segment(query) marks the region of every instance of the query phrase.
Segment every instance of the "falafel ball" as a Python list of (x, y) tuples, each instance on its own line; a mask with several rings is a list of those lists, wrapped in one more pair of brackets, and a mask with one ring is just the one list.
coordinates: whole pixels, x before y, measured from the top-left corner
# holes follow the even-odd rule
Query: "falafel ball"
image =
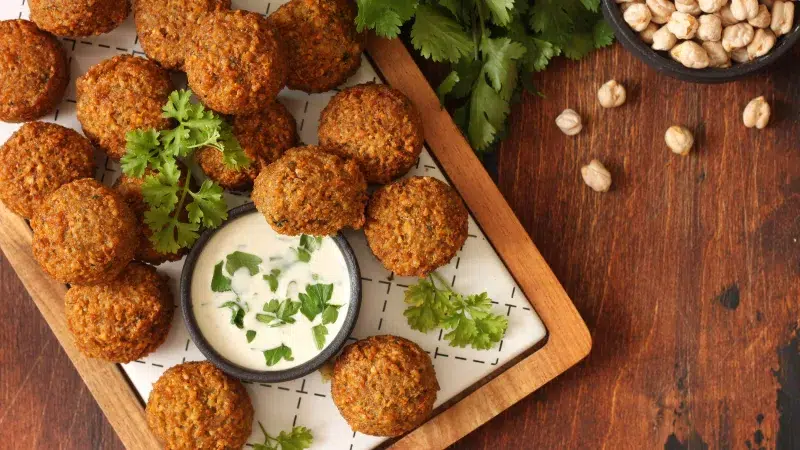
[(355, 22), (357, 8), (352, 0), (292, 0), (282, 6), (267, 19), (279, 29), (281, 37), (286, 41), (289, 60), (289, 71), (287, 84), (290, 89), (300, 90), (310, 93), (326, 92), (340, 85), (356, 72), (360, 65), (366, 41), (365, 33), (357, 33)]
[(388, 335), (380, 335), (361, 340), (347, 346), (336, 360), (331, 385), (332, 398), (340, 412), (353, 430), (367, 435), (393, 437), (409, 432), (421, 424), (429, 417), (436, 399), (439, 386), (430, 356), (415, 343), (404, 338)]
[(0, 120), (8, 122), (20, 122), (34, 120), (51, 111), (62, 99), (69, 80), (69, 69), (65, 50), (54, 36), (40, 29), (32, 22), (25, 20), (0, 20)]
[(368, 83), (348, 88), (334, 96), (321, 114), (319, 133), (320, 144), (327, 146), (341, 156), (357, 161), (369, 182), (383, 184), (407, 173), (416, 162), (423, 148), (424, 136), (421, 116), (409, 99), (402, 92), (383, 84)]
[(149, 58), (155, 60), (164, 68), (177, 70), (182, 69), (189, 44), (191, 33), (191, 27), (195, 26), (203, 15), (217, 11), (230, 9), (232, 0), (137, 0), (134, 5), (134, 14), (137, 32), (142, 47)]
[(131, 5), (129, 0), (29, 0), (30, 18), (41, 28), (58, 36), (67, 37), (84, 37), (106, 33), (112, 30), (121, 24), (129, 14)]
[(203, 16), (193, 31), (192, 43), (185, 61), (185, 67), (190, 87), (206, 106), (216, 111), (227, 114), (253, 114), (273, 104), (279, 91), (285, 86), (287, 73), (287, 60), (286, 51), (275, 28), (259, 13), (237, 10), (217, 12)]
[(111, 281), (121, 273), (133, 258), (139, 242), (139, 237), (136, 217), (119, 194), (95, 180), (86, 178), (63, 185), (47, 198), (35, 212), (31, 225), (33, 231), (32, 254), (45, 272), (55, 279), (67, 284), (92, 285)]
[(167, 450), (198, 449), (226, 450), (242, 448), (251, 434), (254, 411), (251, 401), (245, 388), (240, 381), (228, 376), (208, 361), (179, 364), (167, 370), (153, 386), (146, 408), (147, 421), (151, 430), (164, 444)]
[(51, 194), (62, 185), (79, 179), (92, 177), (94, 172), (94, 149), (90, 142), (74, 130), (53, 123), (37, 122), (28, 122), (16, 131), (0, 149), (0, 200), (15, 213), (27, 219), (32, 217), (36, 208)]
[(257, 208), (276, 232), (285, 235), (296, 235), (305, 234), (317, 236), (334, 235), (347, 226), (358, 230), (364, 223), (364, 210), (367, 197), (367, 184), (357, 165), (325, 151), (322, 147), (309, 146), (289, 150), (282, 158), (265, 168), (256, 179), (251, 197)]
[(262, 168), (280, 158), (285, 151), (296, 146), (298, 139), (296, 121), (284, 105), (277, 101), (269, 107), (255, 114), (233, 116), (232, 121), (233, 133), (251, 162), (250, 166), (237, 170), (229, 168), (224, 163), (222, 154), (218, 149), (207, 147), (200, 150), (196, 155), (197, 160), (205, 174), (225, 189), (240, 191), (249, 190)]
[[(178, 261), (188, 252), (188, 248), (182, 248), (176, 253), (163, 253), (156, 251), (151, 241), (152, 231), (148, 225), (144, 222), (144, 213), (150, 209), (143, 199), (142, 187), (147, 177), (155, 175), (154, 171), (148, 168), (142, 178), (131, 177), (123, 174), (118, 178), (113, 187), (123, 198), (137, 218), (138, 228), (139, 244), (136, 251), (135, 259), (156, 265), (169, 261)], [(181, 178), (180, 184), (182, 187), (186, 177), (186, 168), (181, 167)], [(183, 214), (188, 214), (184, 210)]]
[(449, 262), (465, 242), (468, 234), (468, 212), (458, 193), (446, 183), (432, 177), (411, 177), (383, 187), (374, 192), (368, 206), (365, 233), (370, 248), (385, 267), (398, 275), (423, 277)]
[(74, 286), (69, 289), (65, 298), (66, 318), (77, 347), (86, 356), (118, 363), (125, 363), (140, 359), (158, 348), (165, 340), (169, 331), (174, 311), (174, 302), (165, 276), (158, 274), (154, 267), (133, 261), (114, 281), (92, 286)]
[(87, 137), (110, 157), (119, 160), (126, 152), (126, 133), (139, 129), (150, 129), (163, 130), (171, 127), (172, 121), (162, 117), (162, 107), (168, 102), (168, 98), (174, 87), (167, 71), (159, 66), (153, 61), (128, 55), (119, 55), (91, 67), (87, 73), (77, 79), (77, 116)]

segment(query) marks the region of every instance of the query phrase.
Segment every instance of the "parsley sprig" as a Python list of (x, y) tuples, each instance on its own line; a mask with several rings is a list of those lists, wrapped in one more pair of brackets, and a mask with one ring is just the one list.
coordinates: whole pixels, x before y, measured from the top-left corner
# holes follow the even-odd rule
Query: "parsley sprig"
[(403, 312), (412, 329), (424, 332), (428, 332), (440, 327), (450, 331), (443, 336), (452, 346), (462, 348), (468, 346), (480, 350), (490, 349), (504, 337), (508, 326), (507, 318), (491, 312), (492, 302), (486, 293), (465, 296), (453, 291), (439, 274), (434, 272), (429, 278), (420, 280), (417, 284), (410, 286), (405, 293), (405, 302), (410, 306)]
[(359, 11), (356, 20), (358, 30), (373, 29), (380, 36), (392, 38), (399, 36), (403, 24), (413, 20), (410, 33), (412, 45), (428, 60), (450, 63), (452, 70), (436, 91), (443, 102), (448, 96), (461, 105), (455, 110), (454, 117), (477, 151), (489, 151), (504, 134), (511, 103), (516, 98), (521, 84), (535, 92), (530, 83), (531, 74), (545, 69), (553, 57), (563, 55), (571, 59), (580, 59), (595, 49), (611, 45), (614, 33), (603, 20), (599, 10), (600, 0), (436, 0), (357, 0)]
[(152, 231), (151, 240), (156, 251), (175, 254), (180, 248), (189, 247), (198, 239), (200, 227), (217, 228), (227, 217), (227, 205), (222, 196), (223, 190), (219, 185), (209, 180), (204, 180), (198, 189), (193, 189), (191, 170), (183, 174), (178, 161), (187, 158), (198, 148), (212, 147), (222, 152), (223, 160), (227, 167), (236, 170), (249, 165), (250, 161), (234, 136), (231, 127), (218, 115), (201, 104), (191, 102), (192, 91), (188, 90), (179, 90), (171, 92), (167, 103), (162, 109), (162, 117), (174, 120), (178, 124), (175, 128), (167, 130), (137, 130), (126, 133), (126, 153), (121, 160), (122, 172), (132, 177), (145, 179), (142, 188), (142, 195), (149, 208), (143, 219)]
[(264, 436), (264, 442), (253, 444), (253, 450), (302, 450), (310, 448), (313, 442), (313, 436), (308, 428), (299, 426), (295, 427), (289, 432), (281, 431), (277, 437), (273, 437), (266, 432), (263, 425), (259, 420), (258, 424)]

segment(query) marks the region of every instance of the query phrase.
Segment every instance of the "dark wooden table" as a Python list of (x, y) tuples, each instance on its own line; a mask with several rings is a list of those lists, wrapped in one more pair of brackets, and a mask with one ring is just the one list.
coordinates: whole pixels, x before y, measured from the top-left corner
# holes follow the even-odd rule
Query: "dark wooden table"
[[(594, 338), (594, 350), (586, 361), (463, 440), (456, 448), (614, 449), (800, 448), (800, 208), (800, 49), (770, 73), (742, 82), (721, 86), (697, 86), (662, 78), (616, 46), (580, 63), (561, 61), (535, 79), (546, 99), (528, 95), (514, 108), (509, 137), (502, 145), (496, 162), (499, 186), (588, 323)], [(0, 448), (121, 449), (120, 443), (5, 259), (0, 262)], [(596, 194), (583, 185), (578, 170), (592, 158), (601, 159), (613, 173), (614, 187), (608, 194)], [(773, 106), (773, 119), (767, 131), (746, 130), (740, 115), (749, 99), (764, 94)], [(684, 158), (671, 154), (663, 142), (664, 131), (672, 124), (683, 124), (696, 131), (696, 151)], [(602, 110), (595, 99), (596, 88), (612, 77), (628, 86), (628, 104), (616, 110)], [(578, 110), (587, 121), (583, 133), (573, 138), (562, 135), (553, 120), (566, 106)]]

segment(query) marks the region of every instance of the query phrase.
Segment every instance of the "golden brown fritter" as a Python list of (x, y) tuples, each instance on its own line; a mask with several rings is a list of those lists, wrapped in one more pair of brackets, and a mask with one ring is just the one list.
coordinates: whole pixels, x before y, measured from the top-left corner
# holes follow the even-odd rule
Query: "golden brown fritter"
[(62, 283), (81, 285), (92, 285), (111, 281), (118, 276), (133, 258), (139, 241), (136, 217), (119, 194), (93, 179), (81, 179), (64, 185), (49, 196), (35, 212), (31, 225), (33, 232), (32, 248), (34, 257), (46, 273)]
[(72, 286), (64, 297), (67, 322), (78, 349), (86, 356), (118, 363), (125, 363), (137, 360), (156, 350), (165, 340), (170, 329), (174, 308), (173, 298), (167, 283), (168, 278), (159, 274), (152, 266), (133, 262), (113, 281), (93, 286)]
[(79, 179), (92, 177), (94, 172), (94, 148), (88, 140), (75, 131), (56, 124), (41, 122), (30, 122), (23, 125), (0, 149), (0, 200), (15, 213), (25, 218), (31, 218), (35, 210), (50, 194), (63, 185)]
[(366, 41), (365, 34), (356, 32), (355, 20), (357, 13), (356, 5), (350, 0), (292, 0), (282, 6), (267, 19), (279, 29), (281, 37), (286, 41), (289, 61), (289, 72), (287, 84), (290, 89), (300, 90), (311, 93), (328, 91), (343, 83), (356, 72), (361, 63), (361, 57)]
[(400, 337), (381, 335), (358, 341), (346, 347), (336, 361), (331, 386), (333, 400), (342, 415), (353, 430), (367, 435), (393, 437), (401, 435), (412, 430), (423, 423), (429, 416), (433, 408), (439, 387), (430, 357), (416, 343)]
[(110, 157), (119, 160), (126, 152), (126, 133), (139, 129), (150, 129), (163, 130), (171, 127), (171, 121), (162, 117), (162, 107), (167, 103), (169, 94), (175, 89), (167, 71), (158, 66), (155, 62), (129, 55), (119, 55), (91, 67), (88, 72), (77, 79), (77, 116), (87, 137)]
[[(121, 175), (114, 184), (114, 189), (121, 195), (137, 218), (138, 229), (139, 233), (139, 242), (134, 259), (157, 265), (169, 261), (178, 261), (188, 252), (189, 248), (182, 248), (176, 253), (162, 253), (155, 250), (150, 239), (152, 232), (150, 228), (144, 221), (144, 215), (149, 209), (142, 196), (142, 186), (148, 176), (154, 175), (153, 169), (147, 169), (143, 178), (130, 177), (126, 175)], [(181, 186), (185, 182), (186, 176), (186, 168), (181, 166)]]
[(51, 111), (62, 99), (69, 80), (69, 69), (65, 50), (54, 36), (37, 28), (35, 23), (25, 20), (0, 21), (0, 120), (8, 122), (20, 122), (34, 120)]
[(274, 27), (259, 13), (237, 10), (219, 12), (203, 16), (194, 31), (190, 50), (186, 58), (185, 67), (190, 87), (206, 106), (216, 111), (227, 114), (252, 114), (264, 109), (273, 103), (279, 91), (285, 86), (287, 71), (286, 50)]
[(366, 181), (355, 163), (326, 152), (321, 147), (309, 146), (289, 150), (282, 158), (265, 168), (258, 176), (251, 196), (256, 206), (277, 233), (285, 235), (307, 234), (317, 236), (334, 235), (347, 226), (358, 230), (364, 223), (364, 209), (367, 198)]
[(298, 139), (295, 119), (284, 105), (276, 101), (269, 107), (255, 114), (234, 116), (231, 120), (234, 135), (251, 161), (251, 165), (240, 170), (234, 170), (227, 167), (224, 163), (222, 155), (217, 149), (207, 147), (200, 150), (196, 156), (198, 162), (205, 174), (226, 189), (238, 191), (243, 191), (251, 189), (255, 179), (263, 167), (270, 164), (280, 158), (285, 151), (296, 146)]
[(102, 34), (111, 31), (122, 23), (130, 12), (130, 0), (29, 0), (30, 18), (41, 28), (58, 36), (69, 37), (82, 37)]
[(423, 148), (424, 138), (422, 119), (417, 110), (411, 102), (403, 93), (386, 85), (369, 83), (348, 88), (337, 94), (329, 103), (321, 114), (319, 133), (320, 144), (328, 147), (341, 156), (356, 160), (367, 178), (368, 182), (383, 184), (405, 174), (416, 162)]
[(189, 45), (192, 27), (196, 26), (202, 16), (208, 13), (230, 9), (232, 0), (137, 0), (134, 5), (134, 14), (137, 32), (142, 47), (149, 58), (154, 60), (167, 69), (182, 69)]
[(202, 449), (207, 450), (229, 450), (242, 448), (251, 433), (254, 412), (250, 398), (241, 382), (228, 376), (208, 361), (183, 363), (167, 370), (154, 385), (147, 404), (146, 411), (148, 425), (153, 432), (164, 444), (166, 450)]
[(458, 193), (446, 183), (430, 177), (412, 177), (383, 187), (374, 192), (368, 206), (365, 233), (371, 250), (387, 269), (398, 275), (423, 277), (449, 262), (465, 242), (468, 234), (468, 212)]

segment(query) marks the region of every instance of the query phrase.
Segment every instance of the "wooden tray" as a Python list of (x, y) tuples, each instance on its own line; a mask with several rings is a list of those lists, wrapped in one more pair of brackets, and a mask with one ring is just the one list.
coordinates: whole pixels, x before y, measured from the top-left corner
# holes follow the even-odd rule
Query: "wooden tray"
[[(512, 366), (498, 369), (489, 380), (409, 434), (392, 444), (393, 449), (434, 449), (445, 448), (562, 373), (589, 354), (591, 347), (591, 337), (585, 324), (560, 284), (447, 112), (441, 107), (438, 99), (401, 41), (382, 39), (370, 36), (367, 47), (367, 52), (386, 81), (406, 94), (422, 113), (427, 146), (462, 197), (479, 225), (527, 297), (548, 330), (548, 339), (542, 347)], [(152, 449), (161, 447), (147, 427), (143, 404), (118, 365), (84, 357), (76, 349), (66, 324), (63, 301), (67, 287), (44, 275), (31, 254), (32, 233), (26, 222), (0, 205), (0, 246), (39, 309), (127, 449)]]

